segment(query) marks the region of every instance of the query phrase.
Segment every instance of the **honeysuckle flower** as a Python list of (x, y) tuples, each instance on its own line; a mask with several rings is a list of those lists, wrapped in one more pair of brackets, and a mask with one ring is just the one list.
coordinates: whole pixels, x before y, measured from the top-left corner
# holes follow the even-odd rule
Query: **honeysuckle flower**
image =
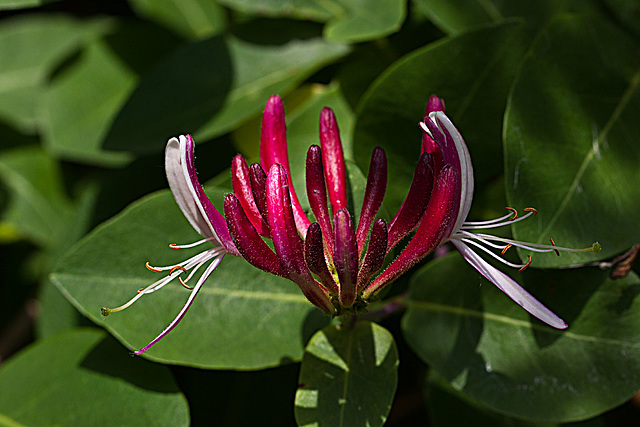
[[(445, 113), (443, 101), (434, 95), (428, 100), (424, 121), (419, 123), (423, 130), (422, 149), (407, 196), (391, 222), (376, 218), (385, 194), (387, 181), (387, 162), (384, 150), (377, 146), (372, 153), (363, 201), (357, 222), (348, 207), (346, 169), (338, 125), (332, 110), (324, 107), (320, 116), (320, 144), (309, 147), (306, 159), (306, 189), (313, 222), (302, 207), (291, 180), (287, 148), (285, 116), (281, 99), (274, 95), (268, 100), (263, 114), (259, 163), (249, 165), (240, 154), (233, 159), (231, 170), (233, 192), (224, 197), (224, 218), (209, 201), (197, 179), (194, 164), (194, 144), (190, 136), (169, 139), (166, 151), (167, 178), (176, 201), (189, 221), (204, 239), (189, 245), (170, 245), (173, 249), (209, 245), (203, 252), (179, 264), (163, 267), (146, 266), (153, 271), (168, 271), (168, 275), (144, 289), (123, 306), (113, 309), (103, 308), (104, 315), (126, 308), (142, 296), (156, 291), (177, 278), (182, 285), (193, 290), (182, 310), (165, 330), (136, 354), (141, 354), (172, 330), (183, 317), (201, 287), (226, 254), (242, 257), (256, 268), (290, 280), (296, 284), (311, 303), (329, 315), (362, 312), (378, 292), (446, 242), (451, 242), (474, 268), (532, 315), (555, 328), (567, 328), (566, 323), (534, 298), (515, 281), (480, 257), (472, 248), (481, 250), (508, 266), (523, 270), (531, 261), (521, 265), (508, 262), (491, 250), (505, 252), (514, 245), (533, 252), (598, 251), (598, 243), (587, 249), (559, 248), (551, 239), (551, 245), (531, 244), (472, 231), (509, 225), (535, 214), (535, 209), (528, 207), (520, 218), (512, 207), (508, 215), (493, 220), (481, 222), (467, 222), (474, 189), (473, 168), (467, 147), (462, 137)], [(382, 270), (385, 258), (395, 246), (409, 240), (397, 257)], [(187, 284), (196, 272), (209, 262), (192, 289)], [(273, 249), (266, 243), (265, 239), (272, 239)], [(179, 276), (188, 274), (185, 281)]]
[[(180, 138), (171, 138), (167, 144), (165, 154), (165, 167), (168, 183), (176, 201), (186, 218), (203, 239), (193, 243), (181, 245), (175, 244), (168, 245), (173, 249), (185, 249), (207, 244), (207, 249), (197, 255), (174, 265), (158, 267), (152, 266), (147, 262), (146, 267), (155, 272), (169, 271), (167, 275), (145, 288), (139, 289), (137, 294), (125, 304), (115, 308), (102, 307), (101, 312), (103, 316), (123, 310), (145, 295), (155, 292), (176, 279), (186, 288), (192, 290), (187, 301), (176, 317), (159, 335), (143, 348), (134, 352), (138, 355), (143, 353), (169, 333), (183, 318), (205, 281), (220, 263), (226, 254), (240, 255), (232, 242), (224, 217), (216, 209), (206, 195), (197, 178), (194, 162), (194, 143), (190, 136), (180, 136)], [(188, 285), (194, 275), (208, 262), (208, 265), (198, 279), (193, 287)], [(184, 281), (180, 276), (184, 273), (188, 273)]]

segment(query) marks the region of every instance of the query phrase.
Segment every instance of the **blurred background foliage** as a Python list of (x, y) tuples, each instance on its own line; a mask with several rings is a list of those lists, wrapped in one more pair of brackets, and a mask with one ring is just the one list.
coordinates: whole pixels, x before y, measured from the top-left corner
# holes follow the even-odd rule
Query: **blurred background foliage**
[[(588, 246), (597, 239), (604, 246), (601, 255), (536, 257), (533, 267), (554, 268), (589, 263), (588, 270), (530, 271), (523, 282), (575, 325), (572, 336), (555, 337), (530, 325), (527, 314), (510, 302), (451, 255), (431, 262), (392, 286), (391, 297), (410, 290), (410, 309), (380, 321), (396, 340), (390, 349), (400, 359), (395, 396), (385, 425), (556, 425), (573, 421), (586, 426), (638, 425), (640, 401), (630, 398), (640, 387), (640, 282), (633, 269), (627, 277), (614, 281), (599, 268), (640, 241), (640, 94), (640, 0), (451, 0), (339, 0), (323, 2), (293, 0), (0, 0), (0, 425), (85, 425), (99, 421), (111, 424), (200, 425), (294, 425), (293, 405), (304, 345), (316, 346), (326, 320), (283, 304), (281, 318), (264, 329), (304, 336), (278, 348), (267, 336), (249, 337), (240, 349), (226, 350), (232, 345), (214, 331), (226, 328), (203, 312), (200, 322), (186, 325), (168, 352), (149, 359), (128, 357), (128, 351), (167, 323), (154, 319), (135, 336), (158, 306), (171, 312), (177, 303), (162, 299), (128, 318), (101, 320), (98, 302), (130, 294), (130, 289), (87, 288), (81, 277), (149, 280), (149, 272), (128, 272), (148, 258), (166, 259), (164, 244), (193, 235), (166, 193), (144, 197), (166, 187), (163, 150), (168, 137), (189, 132), (197, 142), (199, 179), (217, 184), (211, 191), (219, 198), (228, 183), (228, 166), (238, 152), (257, 162), (260, 115), (267, 97), (275, 93), (285, 97), (294, 183), (303, 194), (305, 148), (317, 141), (317, 119), (323, 105), (334, 109), (340, 125), (354, 193), (361, 190), (373, 146), (386, 148), (390, 179), (384, 209), (394, 213), (405, 196), (418, 157), (420, 134), (418, 124), (429, 94), (438, 93), (469, 145), (477, 177), (472, 216), (485, 219), (501, 215), (503, 206), (536, 207), (541, 213), (536, 220), (513, 228), (514, 236), (543, 243), (551, 234), (565, 246)], [(495, 324), (463, 313), (507, 313), (511, 323)], [(77, 244), (88, 233), (141, 198), (133, 207)], [(135, 227), (148, 219), (158, 230), (149, 236)], [(232, 332), (251, 335), (246, 325), (228, 326)], [(233, 270), (209, 281), (232, 282)], [(387, 392), (395, 387), (393, 376), (385, 377)], [(260, 306), (241, 308), (258, 317)], [(248, 270), (238, 266), (239, 276), (247, 280)], [(300, 377), (313, 379), (311, 367)], [(210, 355), (205, 345), (218, 346)]]

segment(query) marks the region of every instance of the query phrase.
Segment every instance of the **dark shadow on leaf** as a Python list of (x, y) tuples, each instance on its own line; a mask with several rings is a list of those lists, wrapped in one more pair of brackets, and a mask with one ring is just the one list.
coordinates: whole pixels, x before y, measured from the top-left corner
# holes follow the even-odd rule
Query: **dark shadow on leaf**
[[(525, 287), (541, 302), (564, 320), (570, 326), (579, 317), (588, 301), (602, 284), (607, 280), (607, 272), (596, 268), (582, 268), (567, 270), (549, 270), (533, 269), (525, 271), (524, 278)], [(533, 329), (537, 345), (541, 348), (549, 346), (562, 336), (562, 331), (552, 330), (547, 325), (531, 316), (532, 325), (539, 326)]]
[[(300, 389), (304, 389), (317, 394), (316, 406), (304, 407), (297, 405), (296, 410), (296, 420), (300, 426), (315, 423), (319, 426), (346, 425), (381, 425), (389, 410), (397, 383), (398, 355), (394, 343), (389, 346), (381, 361), (375, 347), (382, 345), (374, 337), (374, 324), (367, 322), (358, 322), (352, 328), (331, 326), (323, 330), (324, 337), (332, 348), (322, 353), (332, 355), (330, 360), (323, 360), (307, 351), (302, 366)], [(349, 370), (343, 369), (345, 364)]]
[(285, 44), (294, 39), (303, 40), (322, 37), (322, 25), (313, 23), (296, 20), (276, 19), (256, 19), (244, 23), (233, 25), (230, 30), (234, 35), (245, 41), (255, 44), (264, 45), (278, 45)]
[(179, 391), (170, 374), (164, 367), (145, 360), (139, 356), (132, 357), (130, 353), (109, 335), (99, 342), (85, 357), (80, 363), (80, 367), (104, 375), (121, 379), (142, 389), (159, 393), (175, 393)]
[(104, 142), (104, 149), (143, 153), (162, 151), (168, 139), (177, 135), (194, 132), (216, 115), (225, 103), (234, 79), (234, 72), (231, 59), (225, 38), (215, 37), (198, 42), (187, 44), (165, 59), (144, 76), (139, 84), (117, 116)]
[(301, 330), (301, 342), (303, 347), (305, 347), (313, 335), (319, 330), (323, 328), (328, 325), (330, 321), (329, 317), (328, 317), (319, 310), (314, 308), (309, 310), (309, 311), (303, 322)]
[(113, 53), (117, 55), (131, 69), (137, 74), (141, 76), (145, 74), (182, 44), (184, 40), (163, 28), (150, 22), (138, 21), (124, 21), (117, 29), (116, 31), (104, 37), (104, 40), (108, 45)]

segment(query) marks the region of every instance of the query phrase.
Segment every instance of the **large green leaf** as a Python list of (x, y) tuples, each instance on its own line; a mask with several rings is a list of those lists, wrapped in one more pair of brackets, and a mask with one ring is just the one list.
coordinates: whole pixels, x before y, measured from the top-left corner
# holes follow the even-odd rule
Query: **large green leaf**
[(62, 59), (80, 46), (83, 41), (95, 37), (104, 32), (111, 26), (109, 20), (93, 20), (86, 22), (81, 22), (63, 15), (23, 15), (3, 21), (0, 27), (0, 57), (8, 59), (0, 62), (0, 120), (24, 132), (32, 133), (36, 132), (36, 111), (48, 72)]
[(103, 142), (117, 113), (122, 107), (138, 82), (138, 77), (175, 47), (176, 43), (174, 37), (156, 28), (138, 23), (120, 25), (106, 37), (95, 40), (84, 49), (76, 60), (59, 71), (47, 88), (41, 111), (43, 126), (43, 139), (49, 150), (60, 156), (76, 161), (80, 161), (109, 166), (121, 165), (128, 162), (132, 156), (121, 152), (110, 152)]
[(386, 150), (389, 166), (389, 175), (386, 201), (392, 210), (397, 209), (407, 193), (420, 152), (422, 131), (417, 123), (423, 119), (427, 98), (434, 93), (445, 99), (448, 113), (465, 138), (471, 152), (477, 180), (481, 182), (492, 176), (500, 173), (502, 169), (500, 140), (503, 115), (510, 83), (515, 76), (517, 66), (527, 47), (526, 38), (520, 24), (510, 23), (468, 33), (431, 44), (409, 55), (392, 65), (371, 87), (359, 107), (354, 135), (356, 160), (362, 169), (367, 170), (371, 151), (376, 146), (380, 146)]
[[(144, 198), (110, 221), (97, 228), (63, 258), (50, 278), (83, 314), (104, 327), (130, 348), (137, 349), (145, 345), (168, 325), (186, 301), (189, 292), (177, 282), (168, 285), (160, 291), (143, 297), (127, 310), (102, 318), (100, 306), (116, 306), (129, 300), (137, 291), (162, 277), (159, 273), (152, 273), (143, 266), (147, 260), (156, 265), (174, 264), (198, 252), (194, 249), (177, 252), (166, 247), (170, 243), (183, 243), (200, 239), (183, 216), (169, 192), (164, 191)], [(232, 369), (259, 369), (301, 359), (304, 347), (309, 337), (329, 320), (306, 300), (297, 286), (289, 281), (260, 271), (241, 259), (228, 254), (209, 278), (182, 322), (165, 338), (148, 351), (144, 356), (156, 361), (209, 368)], [(213, 189), (217, 200), (221, 200), (222, 190)]]
[(169, 137), (184, 133), (192, 133), (197, 141), (209, 139), (227, 132), (262, 109), (269, 95), (287, 92), (316, 70), (346, 54), (349, 49), (343, 45), (326, 43), (319, 38), (291, 40), (283, 44), (259, 44), (247, 42), (235, 36), (213, 38), (185, 46), (144, 77), (116, 119), (105, 143), (106, 147), (119, 150), (142, 152), (160, 151)]
[(430, 421), (430, 426), (435, 427), (463, 426), (486, 427), (510, 427), (514, 426), (525, 427), (557, 427), (558, 423), (541, 423), (524, 421), (493, 412), (477, 403), (461, 392), (457, 390), (441, 375), (437, 371), (430, 369), (427, 375), (424, 389), (425, 399), (428, 405)]
[(403, 331), (408, 343), (421, 358), (440, 372), (458, 390), (498, 412), (530, 420), (565, 422), (589, 418), (627, 401), (640, 387), (640, 345), (637, 338), (640, 325), (640, 279), (632, 273), (624, 279), (610, 280), (605, 271), (594, 268), (548, 272), (531, 269), (522, 274), (530, 292), (568, 322), (569, 328), (563, 331), (553, 329), (532, 318), (521, 308), (484, 279), (456, 253), (428, 264), (412, 277), (407, 313), (403, 319)]
[(46, 249), (59, 253), (65, 250), (83, 234), (87, 226), (95, 195), (95, 190), (85, 191), (77, 202), (70, 200), (65, 191), (59, 164), (37, 146), (4, 151), (0, 155), (0, 175), (3, 184), (7, 186), (10, 196), (6, 210), (2, 213), (2, 222), (9, 224), (23, 237)]
[(404, 21), (406, 13), (406, 0), (343, 0), (321, 1), (293, 0), (217, 0), (222, 4), (234, 9), (256, 15), (267, 15), (273, 17), (287, 17), (301, 19), (308, 19), (327, 23), (324, 29), (324, 37), (335, 42), (345, 42), (354, 43), (384, 37), (397, 31)]
[(640, 145), (636, 142), (640, 130), (640, 90), (640, 70), (636, 61), (637, 46), (613, 28), (595, 21), (566, 15), (555, 21), (542, 31), (523, 64), (511, 95), (505, 121), (506, 190), (509, 203), (519, 209), (529, 206), (537, 207), (539, 213), (535, 219), (516, 224), (513, 234), (519, 239), (539, 243), (548, 243), (551, 236), (559, 246), (587, 247), (597, 240), (603, 245), (600, 255), (567, 254), (557, 257), (552, 253), (534, 257), (534, 266), (560, 266), (610, 257), (639, 241), (638, 224), (640, 220), (640, 187), (634, 184), (640, 182)]
[(580, 12), (596, 10), (596, 5), (591, 0), (538, 0), (531, 2), (521, 1), (481, 0), (450, 0), (446, 1), (432, 0), (413, 0), (417, 7), (436, 25), (444, 31), (450, 34), (460, 33), (479, 26), (491, 23), (499, 23), (509, 18), (520, 17), (527, 21), (528, 28), (538, 28), (554, 15), (563, 12)]
[(623, 24), (629, 27), (638, 34), (640, 34), (640, 0), (605, 0), (604, 2), (611, 8), (613, 12)]
[(178, 34), (194, 39), (198, 39), (213, 36), (225, 28), (225, 10), (214, 1), (210, 0), (128, 0), (132, 7), (136, 12), (170, 28)]
[(331, 325), (316, 333), (307, 345), (301, 367), (300, 383), (295, 400), (295, 414), (298, 425), (335, 426), (382, 426), (391, 407), (397, 384), (398, 353), (393, 337), (389, 331), (374, 323), (361, 321), (351, 325)]
[(138, 359), (133, 359), (113, 340), (100, 331), (93, 329), (78, 329), (40, 341), (5, 363), (0, 370), (0, 425), (14, 427), (26, 425), (92, 425), (106, 423), (112, 425), (148, 425), (185, 426), (189, 424), (189, 411), (186, 400), (177, 387), (167, 368)]
[(8, 10), (17, 9), (38, 7), (51, 2), (57, 1), (59, 0), (0, 0), (0, 10)]

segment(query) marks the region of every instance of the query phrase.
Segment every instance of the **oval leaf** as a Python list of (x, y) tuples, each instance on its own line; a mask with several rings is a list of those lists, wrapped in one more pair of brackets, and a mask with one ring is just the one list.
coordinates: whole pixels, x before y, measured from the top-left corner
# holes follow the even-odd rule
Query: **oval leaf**
[(417, 7), (436, 25), (444, 31), (451, 34), (460, 33), (481, 25), (501, 22), (509, 18), (520, 17), (526, 20), (529, 28), (537, 29), (548, 19), (556, 14), (567, 12), (583, 12), (597, 9), (592, 2), (580, 0), (538, 0), (534, 2), (526, 2), (490, 0), (450, 0), (445, 2), (436, 0), (414, 0)]
[[(128, 347), (136, 350), (144, 346), (166, 327), (177, 314), (190, 293), (176, 281), (157, 292), (147, 295), (126, 310), (103, 318), (100, 313), (100, 306), (118, 306), (133, 297), (139, 289), (161, 278), (163, 274), (149, 272), (144, 265), (147, 260), (154, 265), (170, 265), (197, 254), (197, 249), (174, 251), (166, 246), (171, 243), (186, 243), (200, 239), (183, 216), (168, 191), (153, 194), (133, 204), (124, 212), (95, 230), (66, 255), (50, 278), (81, 312), (113, 334)], [(259, 271), (242, 259), (227, 255), (205, 284), (182, 322), (167, 336), (147, 352), (144, 356), (156, 361), (215, 369), (259, 369), (300, 360), (307, 339), (329, 320), (307, 301), (297, 286), (290, 281)], [(215, 190), (220, 197), (223, 190)]]
[(129, 2), (134, 10), (139, 14), (155, 21), (190, 39), (199, 39), (212, 36), (225, 28), (226, 13), (224, 9), (214, 1), (205, 0), (131, 0)]
[(296, 393), (295, 404), (295, 414), (298, 425), (337, 426), (383, 426), (390, 409), (397, 385), (398, 352), (393, 337), (386, 329), (374, 323), (362, 321), (355, 323), (352, 327), (331, 325), (316, 333), (307, 345), (301, 367), (299, 388)]
[(111, 26), (111, 22), (105, 19), (81, 22), (63, 15), (21, 15), (3, 21), (0, 27), (0, 57), (12, 59), (0, 62), (0, 120), (26, 133), (35, 133), (37, 129), (37, 117), (36, 112), (47, 76), (55, 64), (71, 53), (85, 40), (95, 37), (104, 32)]
[(530, 292), (568, 322), (570, 328), (563, 331), (550, 328), (533, 318), (465, 263), (459, 255), (452, 255), (430, 262), (411, 279), (408, 307), (402, 326), (407, 342), (421, 358), (435, 368), (458, 390), (498, 412), (528, 420), (564, 422), (586, 419), (619, 405), (631, 397), (640, 387), (640, 346), (636, 337), (640, 326), (640, 281), (634, 273), (615, 281), (608, 279), (607, 272), (592, 268), (547, 273), (531, 269), (522, 274)]
[(103, 422), (114, 425), (148, 425), (185, 426), (189, 425), (189, 410), (186, 400), (175, 384), (170, 372), (167, 368), (138, 359), (133, 359), (112, 339), (103, 332), (93, 329), (77, 329), (38, 342), (8, 361), (0, 370), (0, 424), (7, 426), (36, 425), (92, 425)]
[(398, 209), (409, 188), (420, 153), (422, 132), (418, 124), (423, 118), (428, 97), (434, 93), (445, 99), (449, 115), (465, 138), (471, 153), (477, 180), (482, 181), (499, 173), (502, 169), (500, 140), (503, 116), (508, 90), (508, 84), (515, 75), (515, 69), (526, 49), (525, 36), (519, 24), (507, 24), (468, 33), (461, 36), (434, 43), (411, 54), (394, 64), (373, 84), (360, 105), (354, 133), (356, 162), (366, 172), (372, 148), (379, 145), (386, 150), (389, 167), (388, 187), (385, 201), (393, 212)]
[(638, 115), (640, 108), (640, 70), (636, 62), (637, 50), (635, 44), (611, 27), (594, 21), (576, 17), (561, 17), (542, 31), (521, 69), (513, 89), (505, 119), (506, 183), (509, 205), (519, 208), (533, 206), (539, 210), (536, 220), (524, 221), (514, 226), (514, 236), (520, 240), (548, 244), (551, 236), (560, 247), (587, 247), (597, 240), (603, 245), (600, 254), (563, 254), (558, 258), (552, 253), (534, 257), (534, 265), (541, 267), (568, 265), (607, 258), (625, 250), (639, 241), (637, 227), (640, 222), (640, 186), (632, 184), (640, 182), (640, 147), (637, 142), (640, 126)]

